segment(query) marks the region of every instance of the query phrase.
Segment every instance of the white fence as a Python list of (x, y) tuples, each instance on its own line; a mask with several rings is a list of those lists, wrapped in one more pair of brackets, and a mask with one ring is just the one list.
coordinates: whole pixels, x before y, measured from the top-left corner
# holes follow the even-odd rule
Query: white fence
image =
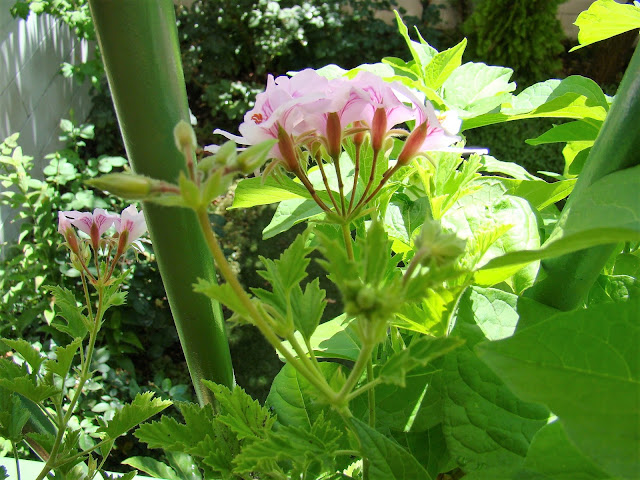
[[(30, 15), (27, 21), (13, 18), (8, 11), (14, 2), (10, 0), (0, 0), (0, 141), (13, 133), (20, 132), (20, 143), (25, 154), (34, 157), (41, 171), (43, 156), (56, 150), (58, 146), (59, 122), (61, 118), (68, 118), (70, 110), (74, 110), (76, 120), (82, 120), (86, 118), (90, 104), (87, 85), (80, 87), (74, 81), (59, 74), (60, 66), (63, 62), (77, 63), (87, 58), (88, 46), (77, 41), (68, 28), (49, 16)], [(15, 238), (15, 226), (8, 224), (12, 214), (6, 209), (0, 207), (0, 245), (6, 239)]]

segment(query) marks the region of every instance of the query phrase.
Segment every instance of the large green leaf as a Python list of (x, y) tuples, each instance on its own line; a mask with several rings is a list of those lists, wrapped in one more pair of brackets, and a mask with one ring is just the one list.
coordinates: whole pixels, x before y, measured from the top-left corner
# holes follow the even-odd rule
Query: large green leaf
[(591, 44), (640, 27), (640, 8), (637, 4), (633, 5), (627, 5), (621, 4), (612, 0), (598, 0), (590, 5), (589, 9), (582, 12), (576, 20), (575, 25), (579, 27), (578, 40), (580, 45), (573, 48), (569, 51), (573, 51)]
[(446, 103), (455, 109), (461, 118), (472, 118), (488, 112), (512, 98), (510, 92), (515, 89), (515, 83), (510, 83), (509, 80), (513, 72), (510, 68), (488, 66), (482, 63), (473, 63), (469, 62), (459, 67), (449, 76), (442, 86), (444, 99)]
[[(285, 426), (293, 426), (310, 429), (317, 418), (327, 409), (327, 405), (318, 401), (315, 388), (289, 364), (285, 364), (281, 370), (274, 379), (267, 399), (266, 404), (272, 408), (277, 417), (278, 423)], [(322, 362), (320, 368), (330, 385), (339, 388), (341, 383), (344, 379), (341, 366), (335, 363)]]
[(540, 249), (512, 252), (493, 259), (483, 266), (480, 270), (489, 271), (509, 265), (524, 265), (529, 262), (557, 256), (598, 245), (630, 241), (640, 241), (640, 215), (637, 208), (640, 203), (640, 165), (609, 174), (585, 189), (571, 207), (571, 214), (565, 216), (564, 222), (556, 227), (552, 235)]
[[(528, 248), (540, 246), (540, 238), (536, 216), (528, 202), (522, 198), (504, 194), (505, 190), (499, 180), (483, 179), (482, 188), (462, 198), (442, 216), (443, 225), (454, 228), (457, 235), (470, 241), (483, 232), (510, 227), (490, 244), (478, 262), (479, 266), (489, 262), (494, 258), (503, 256), (507, 252), (513, 252)], [(517, 274), (513, 281), (515, 290), (520, 291), (532, 283), (537, 271), (537, 265), (533, 265), (520, 272), (521, 265), (493, 270), (486, 273), (477, 272), (475, 281), (481, 285), (495, 285)]]
[(434, 90), (439, 89), (453, 71), (460, 66), (463, 54), (467, 44), (467, 40), (463, 39), (460, 43), (451, 48), (438, 53), (432, 58), (428, 65), (424, 68), (423, 77), (425, 85)]
[(462, 130), (513, 120), (530, 118), (547, 117), (586, 119), (595, 126), (600, 125), (604, 119), (609, 108), (607, 100), (600, 87), (592, 80), (579, 76), (571, 76), (561, 81), (552, 79), (533, 85), (503, 104), (499, 112), (492, 112), (473, 118), (467, 119), (463, 122)]
[(526, 144), (537, 145), (551, 143), (580, 141), (581, 142), (594, 142), (600, 130), (602, 122), (589, 122), (581, 120), (555, 125), (548, 131), (533, 139), (526, 140)]
[(144, 472), (150, 475), (154, 478), (162, 478), (166, 480), (182, 480), (171, 467), (151, 457), (136, 456), (134, 457), (130, 457), (123, 461), (122, 463)]
[(534, 209), (540, 211), (548, 206), (565, 198), (571, 193), (576, 182), (575, 179), (561, 181), (550, 183), (540, 180), (520, 180), (504, 178), (496, 178), (496, 181), (502, 184), (506, 188), (505, 194), (521, 197), (528, 201)]
[(235, 191), (234, 200), (231, 208), (248, 208), (253, 206), (270, 204), (292, 199), (310, 198), (309, 194), (304, 186), (291, 180), (287, 177), (279, 177), (276, 179), (270, 176), (265, 179), (260, 177), (243, 179), (238, 184)]
[(397, 443), (378, 432), (359, 420), (352, 418), (352, 425), (360, 441), (364, 456), (370, 461), (369, 476), (370, 480), (430, 480), (431, 476), (414, 457)]
[(612, 478), (597, 467), (577, 449), (567, 436), (561, 422), (557, 421), (540, 429), (535, 436), (532, 442), (519, 477), (514, 475), (513, 479), (526, 478), (533, 480), (603, 480)]
[[(331, 320), (320, 325), (315, 331), (310, 340), (310, 344), (316, 357), (350, 360), (356, 362), (361, 348), (361, 342), (355, 329), (350, 322), (345, 322), (347, 316), (343, 314)], [(296, 331), (295, 337), (299, 342), (303, 341), (302, 335)], [(291, 349), (289, 342), (283, 342), (287, 348)]]
[(514, 331), (519, 318), (516, 308), (518, 297), (496, 289), (470, 288), (460, 298), (453, 335), (465, 339), (467, 343), (445, 356), (442, 375), (442, 386), (444, 393), (443, 411), (444, 415), (443, 429), (451, 455), (465, 471), (481, 470), (491, 465), (520, 466), (524, 460), (530, 443), (536, 431), (546, 424), (549, 414), (545, 407), (520, 400), (473, 352), (473, 346), (486, 338), (496, 340), (510, 336)]
[(268, 239), (273, 237), (288, 230), (297, 224), (322, 213), (322, 209), (312, 200), (297, 199), (283, 201), (279, 204), (271, 221), (263, 230), (263, 239)]
[(608, 303), (581, 310), (562, 313), (520, 331), (511, 338), (496, 342), (480, 344), (476, 349), (480, 357), (523, 399), (546, 404), (560, 419), (571, 441), (609, 474), (626, 478), (636, 478), (640, 467), (638, 455), (640, 448), (640, 360), (637, 347), (640, 342), (640, 300), (633, 300), (622, 304)]
[(74, 339), (79, 338), (84, 338), (87, 334), (89, 330), (89, 321), (86, 316), (82, 313), (82, 308), (78, 306), (75, 296), (70, 290), (59, 286), (47, 286), (46, 288), (53, 292), (56, 306), (61, 310), (57, 313), (66, 323), (66, 325), (59, 322), (53, 322), (52, 326), (59, 330), (68, 334)]

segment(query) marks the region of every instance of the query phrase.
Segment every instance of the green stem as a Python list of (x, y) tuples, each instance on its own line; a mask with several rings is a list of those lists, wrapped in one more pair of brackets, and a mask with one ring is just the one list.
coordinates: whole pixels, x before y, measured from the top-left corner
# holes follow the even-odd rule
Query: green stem
[(347, 401), (349, 402), (360, 395), (369, 391), (369, 390), (374, 388), (383, 382), (377, 378), (376, 378), (362, 386), (351, 392), (347, 397)]
[(361, 144), (357, 144), (355, 152), (355, 161), (354, 180), (352, 190), (348, 207), (347, 211), (350, 213), (352, 209), (355, 198), (358, 182), (360, 170), (360, 164)]
[(343, 222), (341, 224), (341, 228), (347, 254), (349, 260), (354, 260), (354, 255), (352, 242), (351, 233), (349, 228), (349, 224)]
[(315, 365), (306, 354), (297, 340), (294, 334), (290, 334), (287, 338), (296, 353), (304, 366), (308, 372), (314, 375), (322, 375), (317, 366), (317, 362)]
[(346, 211), (345, 199), (344, 194), (344, 187), (341, 172), (339, 160), (339, 156), (337, 156), (332, 159), (333, 161), (338, 183), (340, 197), (341, 207), (341, 212), (343, 217), (345, 217), (347, 212)]
[(331, 389), (322, 375), (317, 375), (307, 370), (306, 366), (286, 349), (278, 337), (272, 330), (241, 285), (227, 261), (220, 247), (213, 231), (205, 208), (201, 207), (196, 213), (207, 244), (222, 276), (232, 289), (238, 299), (249, 314), (254, 324), (269, 342), (286, 360), (290, 364), (324, 395), (333, 404), (336, 396), (335, 392)]
[(364, 343), (354, 366), (350, 374), (337, 396), (337, 402), (345, 402), (357, 383), (371, 358), (371, 354), (375, 345), (366, 343)]
[[(176, 147), (173, 136), (174, 127), (181, 120), (190, 121), (173, 3), (169, 0), (140, 1), (120, 0), (89, 0), (101, 52), (128, 157), (134, 172), (171, 183), (175, 182), (181, 172), (188, 173), (183, 155)], [(145, 202), (144, 212), (161, 276), (195, 390), (200, 404), (214, 402), (213, 394), (201, 383), (204, 378), (229, 387), (234, 385), (232, 365), (221, 306), (202, 294), (194, 292), (192, 286), (199, 278), (215, 282), (215, 268), (203, 237), (194, 234), (199, 228), (196, 216), (189, 209), (169, 208)]]
[[(93, 319), (93, 327), (89, 334), (89, 341), (83, 361), (80, 374), (77, 385), (75, 389), (66, 413), (63, 418), (59, 419), (57, 434), (48, 460), (36, 480), (42, 480), (55, 466), (57, 462), (57, 456), (69, 422), (82, 392), (83, 387), (90, 377), (90, 368), (98, 332), (102, 321), (103, 311), (103, 288), (98, 289), (98, 304), (95, 317)], [(88, 303), (91, 301), (89, 297)]]
[(364, 191), (362, 196), (356, 205), (356, 207), (351, 211), (353, 212), (357, 211), (359, 207), (364, 206), (364, 201), (372, 185), (375, 178), (375, 174), (379, 153), (378, 149), (373, 151), (373, 156), (370, 175)]
[(318, 166), (328, 195), (335, 209), (336, 213), (339, 211), (339, 208), (332, 191), (329, 185), (328, 180), (324, 168), (321, 154), (318, 154), (316, 158), (316, 162)]
[(299, 168), (294, 172), (301, 181), (310, 194), (312, 198), (318, 205), (321, 209), (327, 213), (331, 212), (330, 208), (319, 198), (315, 189), (309, 180), (305, 172), (300, 168)]
[(17, 480), (21, 480), (20, 464), (18, 455), (17, 450), (17, 446), (15, 442), (11, 441), (12, 448), (14, 455), (15, 464), (16, 466)]
[[(376, 408), (375, 389), (371, 387), (368, 391), (368, 398), (369, 420), (369, 426), (373, 429), (375, 429), (376, 419)], [(374, 381), (373, 366), (371, 354), (369, 357), (367, 364), (367, 383), (373, 383)]]

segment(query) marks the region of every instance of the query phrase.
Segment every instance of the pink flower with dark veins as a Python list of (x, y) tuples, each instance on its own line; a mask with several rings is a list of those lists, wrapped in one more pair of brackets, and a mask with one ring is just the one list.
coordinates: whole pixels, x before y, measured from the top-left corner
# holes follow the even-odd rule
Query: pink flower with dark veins
[(134, 205), (131, 205), (123, 210), (119, 218), (115, 220), (116, 229), (120, 235), (120, 238), (126, 237), (124, 248), (132, 243), (147, 231), (146, 221), (142, 211), (138, 212)]

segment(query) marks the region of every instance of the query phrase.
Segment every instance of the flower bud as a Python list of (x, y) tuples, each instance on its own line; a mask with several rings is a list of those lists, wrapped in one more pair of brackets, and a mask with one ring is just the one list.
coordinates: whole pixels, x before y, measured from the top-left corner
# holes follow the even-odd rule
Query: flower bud
[(342, 134), (342, 130), (339, 116), (336, 112), (328, 113), (326, 128), (327, 134), (327, 144), (328, 154), (333, 158), (338, 158), (341, 152)]
[(237, 156), (236, 163), (241, 171), (246, 174), (250, 173), (261, 167), (268, 157), (268, 156), (276, 142), (275, 140), (270, 140), (251, 146)]
[(176, 146), (180, 152), (184, 152), (188, 147), (191, 151), (195, 151), (197, 145), (195, 133), (191, 125), (184, 120), (180, 120), (174, 129), (173, 133)]
[[(358, 131), (353, 137), (353, 141), (356, 147), (358, 147), (362, 145), (365, 139), (365, 132), (363, 131)], [(358, 121), (354, 122), (354, 128), (363, 128), (362, 122), (361, 121)]]
[(152, 193), (152, 188), (157, 181), (145, 176), (125, 173), (112, 173), (96, 178), (87, 181), (86, 183), (93, 187), (127, 199), (144, 199)]
[(382, 149), (383, 143), (387, 133), (387, 118), (386, 111), (381, 107), (376, 110), (372, 121), (371, 132), (371, 137), (372, 147), (374, 151), (379, 151)]
[(422, 257), (421, 264), (428, 264), (433, 261), (437, 266), (443, 266), (453, 261), (464, 252), (466, 244), (465, 240), (460, 238), (454, 233), (446, 232), (438, 221), (434, 220), (426, 220), (423, 226), (420, 234), (415, 241), (415, 246)]
[(423, 144), (427, 136), (428, 128), (428, 121), (425, 121), (413, 130), (406, 140), (402, 150), (397, 159), (397, 163), (402, 166), (407, 165), (416, 155), (420, 153)]
[(294, 172), (299, 169), (299, 165), (292, 138), (279, 123), (278, 125), (278, 145), (282, 157), (285, 163), (285, 168), (290, 171)]

